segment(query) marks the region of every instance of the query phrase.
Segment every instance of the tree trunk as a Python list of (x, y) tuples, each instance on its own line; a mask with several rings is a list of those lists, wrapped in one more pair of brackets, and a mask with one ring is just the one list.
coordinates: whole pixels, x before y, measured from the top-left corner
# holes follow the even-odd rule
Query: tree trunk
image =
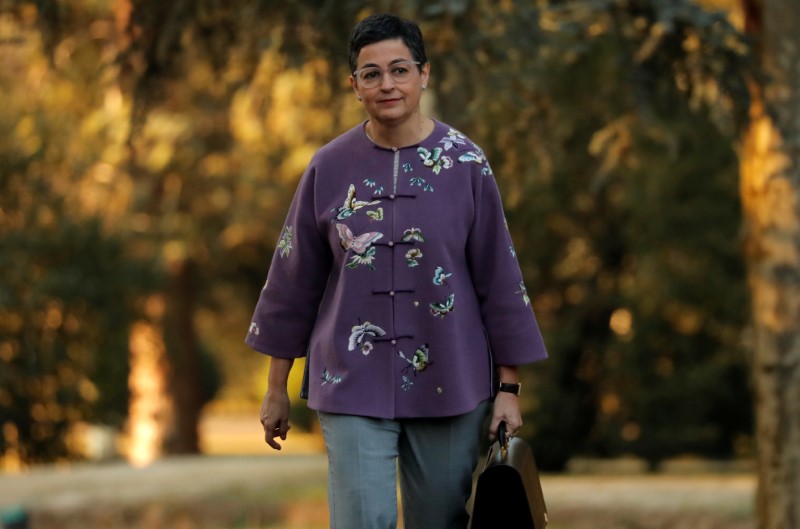
[(200, 452), (198, 430), (198, 425), (203, 404), (203, 380), (201, 369), (199, 342), (194, 324), (195, 306), (196, 271), (194, 263), (190, 260), (184, 260), (172, 265), (170, 296), (167, 302), (169, 329), (168, 334), (169, 355), (172, 367), (169, 388), (172, 399), (175, 404), (173, 428), (167, 440), (165, 447), (169, 453), (196, 453)]
[(797, 204), (800, 187), (800, 10), (796, 0), (745, 0), (749, 28), (759, 40), (759, 57), (767, 78), (761, 83), (752, 85), (751, 120), (743, 138), (741, 162), (741, 192), (745, 217), (745, 250), (752, 301), (754, 332), (754, 377), (756, 400), (756, 433), (759, 486), (757, 500), (758, 525), (760, 529), (797, 529), (800, 525), (800, 381), (800, 209)]

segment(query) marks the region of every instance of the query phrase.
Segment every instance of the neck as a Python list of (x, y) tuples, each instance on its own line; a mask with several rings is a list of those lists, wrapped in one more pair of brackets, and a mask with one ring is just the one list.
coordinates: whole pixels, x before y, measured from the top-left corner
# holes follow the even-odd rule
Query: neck
[(433, 130), (433, 124), (432, 120), (417, 113), (401, 124), (382, 123), (374, 119), (370, 119), (366, 124), (365, 129), (367, 134), (373, 142), (383, 147), (398, 148), (416, 144), (423, 140)]

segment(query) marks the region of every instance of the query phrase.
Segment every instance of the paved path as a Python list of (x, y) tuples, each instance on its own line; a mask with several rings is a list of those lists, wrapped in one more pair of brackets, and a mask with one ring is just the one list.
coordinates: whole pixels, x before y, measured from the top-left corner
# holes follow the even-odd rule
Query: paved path
[[(165, 459), (145, 468), (134, 468), (122, 462), (78, 465), (68, 468), (40, 468), (21, 475), (0, 475), (0, 509), (16, 505), (23, 505), (36, 509), (72, 509), (99, 502), (129, 504), (155, 499), (180, 499), (196, 496), (208, 496), (214, 492), (234, 489), (266, 491), (271, 487), (314, 482), (324, 485), (326, 478), (326, 459), (324, 455), (281, 454), (258, 456), (196, 456)], [(643, 511), (715, 511), (749, 517), (753, 510), (755, 479), (748, 475), (652, 475), (606, 476), (544, 475), (542, 481), (550, 511), (577, 509), (617, 509)]]
[(254, 489), (319, 480), (323, 484), (326, 479), (326, 459), (324, 455), (273, 455), (267, 456), (192, 456), (164, 459), (144, 468), (134, 468), (123, 462), (96, 464), (82, 464), (60, 469), (56, 467), (39, 468), (22, 475), (0, 475), (0, 509), (20, 504), (35, 509), (70, 509), (98, 503), (125, 503), (130, 504), (153, 499), (181, 499), (194, 496), (207, 496), (217, 491), (236, 489)]

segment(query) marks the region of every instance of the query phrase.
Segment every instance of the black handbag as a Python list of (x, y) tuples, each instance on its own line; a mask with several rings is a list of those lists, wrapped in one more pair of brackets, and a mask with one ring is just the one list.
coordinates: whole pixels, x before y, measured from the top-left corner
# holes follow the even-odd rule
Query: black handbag
[(485, 467), (477, 477), (472, 505), (472, 513), (469, 529), (496, 529), (500, 527), (512, 527), (516, 529), (545, 529), (548, 522), (547, 512), (539, 477), (532, 450), (529, 444), (520, 438), (512, 438), (507, 435), (505, 422), (501, 422), (498, 429), (498, 439), (490, 449)]

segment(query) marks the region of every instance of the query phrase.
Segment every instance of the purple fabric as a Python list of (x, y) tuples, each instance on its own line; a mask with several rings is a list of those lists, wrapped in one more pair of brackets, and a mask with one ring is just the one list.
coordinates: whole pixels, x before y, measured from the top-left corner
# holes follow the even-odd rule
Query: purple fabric
[(490, 396), (494, 365), (519, 365), (545, 359), (547, 355), (526, 291), (507, 227), (495, 179), (482, 151), (464, 135), (437, 121), (433, 133), (418, 145), (397, 149), (380, 148), (370, 141), (361, 123), (317, 151), (299, 183), (245, 342), (259, 352), (281, 358), (309, 357), (309, 407), (320, 411), (388, 418), (451, 416), (468, 412)]

